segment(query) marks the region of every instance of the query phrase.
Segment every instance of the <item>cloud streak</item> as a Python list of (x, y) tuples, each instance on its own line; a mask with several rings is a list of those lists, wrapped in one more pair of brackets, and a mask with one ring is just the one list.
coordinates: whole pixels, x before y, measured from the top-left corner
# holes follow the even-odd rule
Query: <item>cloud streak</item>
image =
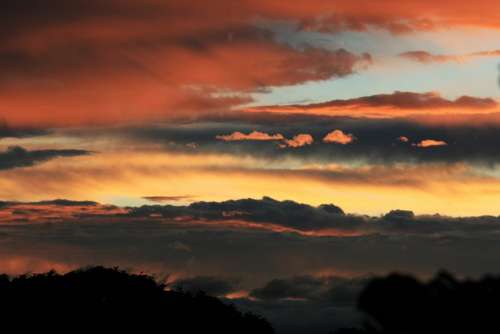
[(82, 156), (91, 154), (92, 152), (81, 150), (39, 150), (29, 151), (21, 147), (10, 147), (5, 151), (0, 153), (0, 170), (5, 170), (24, 167), (30, 167), (40, 163), (46, 162), (46, 161), (57, 158)]
[(500, 50), (496, 50), (475, 52), (463, 55), (438, 55), (427, 52), (427, 51), (418, 50), (416, 51), (410, 51), (402, 53), (399, 56), (406, 59), (426, 64), (431, 63), (456, 62), (463, 62), (471, 59), (485, 57), (500, 57)]
[(498, 104), (493, 98), (480, 98), (468, 96), (462, 96), (454, 100), (449, 100), (434, 92), (422, 93), (396, 91), (390, 94), (381, 94), (341, 100), (333, 100), (321, 103), (298, 105), (268, 106), (248, 108), (246, 112), (257, 112), (291, 114), (306, 114), (331, 116), (385, 118), (397, 118), (420, 115), (446, 115), (451, 111), (456, 114), (493, 112), (498, 109)]

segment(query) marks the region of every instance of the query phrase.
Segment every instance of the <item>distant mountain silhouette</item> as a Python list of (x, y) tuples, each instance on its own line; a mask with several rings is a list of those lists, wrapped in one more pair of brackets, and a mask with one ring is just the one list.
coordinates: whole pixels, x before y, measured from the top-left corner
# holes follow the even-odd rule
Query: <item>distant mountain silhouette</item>
[(500, 321), (498, 316), (500, 308), (500, 277), (487, 276), (480, 280), (475, 281), (469, 280), (460, 281), (450, 274), (443, 271), (428, 283), (423, 283), (413, 277), (399, 274), (393, 274), (383, 278), (374, 279), (368, 284), (359, 297), (358, 304), (358, 309), (366, 315), (366, 321), (361, 329), (341, 329), (335, 334), (357, 334), (368, 333), (391, 334), (452, 333), (500, 333)]
[(34, 330), (38, 332), (64, 332), (85, 331), (114, 333), (128, 331), (143, 333), (155, 332), (160, 333), (240, 333), (247, 334), (254, 333), (271, 334), (275, 331), (265, 319), (250, 313), (243, 314), (233, 306), (223, 303), (219, 299), (202, 294), (191, 294), (180, 291), (165, 291), (164, 285), (157, 283), (151, 276), (131, 274), (117, 269), (109, 269), (101, 267), (93, 267), (74, 271), (63, 275), (52, 272), (41, 274), (20, 276), (12, 278), (6, 275), (0, 275), (0, 321), (3, 328), (12, 328), (17, 331)]

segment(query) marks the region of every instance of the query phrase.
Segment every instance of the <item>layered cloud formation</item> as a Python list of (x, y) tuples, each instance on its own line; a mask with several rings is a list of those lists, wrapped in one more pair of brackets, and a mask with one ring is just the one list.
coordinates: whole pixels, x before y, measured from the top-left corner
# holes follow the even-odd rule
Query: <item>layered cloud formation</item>
[[(498, 29), (495, 1), (481, 0), (479, 4), (437, 4), (431, 1), (412, 1), (404, 5), (387, 2), (375, 5), (364, 3), (362, 7), (349, 1), (338, 1), (334, 4), (327, 0), (300, 1), (284, 4), (270, 4), (264, 1), (245, 1), (236, 5), (230, 1), (221, 1), (216, 5), (192, 1), (181, 2), (173, 0), (144, 2), (100, 0), (90, 4), (83, 1), (67, 2), (55, 0), (43, 5), (38, 1), (26, 1), (20, 4), (10, 0), (2, 4), (2, 27), (0, 57), (2, 99), (1, 116), (13, 125), (72, 125), (167, 119), (231, 110), (254, 100), (253, 92), (263, 92), (276, 87), (347, 77), (372, 64), (373, 60), (369, 53), (340, 46), (319, 47), (313, 41), (296, 44), (294, 39), (311, 32), (334, 35), (346, 32), (368, 32), (381, 28), (394, 34), (439, 30), (445, 28), (459, 29), (480, 28)], [(426, 96), (416, 107), (429, 103), (442, 107), (475, 107), (477, 102), (483, 107), (491, 106), (493, 102), (458, 99), (452, 102), (440, 101), (438, 96)], [(435, 56), (427, 51), (407, 51), (403, 56), (420, 61), (446, 60), (447, 56)], [(348, 106), (352, 103), (385, 104), (384, 99), (373, 98), (332, 103), (328, 106)], [(279, 33), (282, 22), (296, 26), (291, 35), (285, 38)], [(471, 51), (471, 57), (496, 56), (497, 51)], [(395, 96), (410, 99), (404, 106), (413, 106), (415, 101), (411, 96)]]
[(413, 272), (427, 278), (446, 263), (448, 269), (460, 275), (477, 276), (496, 269), (500, 218), (491, 216), (455, 218), (436, 215), (418, 215), (406, 210), (394, 210), (382, 216), (364, 216), (351, 214), (330, 203), (315, 207), (294, 202), (264, 198), (260, 200), (247, 199), (222, 202), (196, 202), (186, 206), (159, 205), (136, 208), (122, 208), (85, 201), (78, 202), (63, 200), (28, 203), (0, 203), (0, 229), (2, 240), (0, 259), (4, 271), (14, 274), (44, 271), (53, 268), (64, 271), (91, 264), (118, 265), (136, 271), (146, 271), (166, 280), (169, 287), (195, 291), (203, 290), (211, 294), (227, 298), (241, 307), (257, 311), (272, 320), (282, 333), (300, 333), (308, 329), (314, 333), (354, 324), (360, 319), (354, 308), (356, 296), (372, 274), (382, 274), (393, 270)]

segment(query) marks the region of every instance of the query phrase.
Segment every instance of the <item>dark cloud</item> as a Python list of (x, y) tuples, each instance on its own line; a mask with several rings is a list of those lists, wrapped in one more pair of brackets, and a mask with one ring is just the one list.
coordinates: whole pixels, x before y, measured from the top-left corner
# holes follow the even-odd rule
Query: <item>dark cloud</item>
[(260, 288), (255, 289), (251, 291), (250, 296), (263, 300), (297, 299), (302, 300), (329, 302), (336, 305), (347, 304), (353, 306), (359, 293), (369, 279), (361, 278), (353, 279), (341, 277), (334, 277), (299, 276), (286, 279), (276, 279), (272, 280)]
[[(277, 160), (289, 158), (294, 158), (317, 163), (350, 162), (364, 162), (374, 164), (415, 163), (453, 163), (462, 162), (487, 166), (492, 166), (500, 161), (500, 155), (496, 148), (500, 143), (500, 125), (494, 122), (483, 126), (478, 126), (474, 123), (450, 126), (446, 125), (419, 123), (404, 119), (355, 119), (343, 117), (332, 117), (297, 115), (285, 118), (276, 115), (263, 114), (250, 116), (241, 114), (240, 118), (234, 115), (226, 121), (207, 119), (195, 124), (191, 123), (150, 127), (114, 129), (100, 134), (91, 131), (86, 137), (84, 132), (69, 134), (89, 138), (97, 136), (115, 136), (136, 141), (162, 143), (166, 150), (187, 152), (191, 154), (208, 153), (221, 153)], [(315, 139), (314, 143), (297, 149), (281, 149), (277, 142), (255, 141), (220, 142), (215, 137), (222, 133), (232, 133), (237, 131), (248, 134), (253, 131), (282, 134), (286, 138), (292, 138), (300, 133), (307, 133)], [(335, 129), (339, 129), (356, 137), (349, 145), (331, 145), (320, 140)], [(421, 147), (417, 145), (430, 138), (447, 143), (446, 146)], [(196, 143), (196, 150), (189, 149), (186, 144)], [(403, 135), (408, 141), (399, 140)]]
[(247, 299), (229, 300), (241, 309), (260, 313), (266, 317), (274, 326), (278, 334), (324, 334), (336, 329), (355, 326), (359, 324), (362, 320), (361, 316), (352, 306), (338, 305), (334, 303), (322, 302), (313, 302), (298, 300), (290, 300), (256, 301)]
[(35, 150), (29, 151), (21, 147), (9, 147), (6, 151), (0, 153), (0, 170), (4, 170), (22, 167), (30, 167), (49, 160), (61, 157), (73, 157), (91, 154), (91, 152), (83, 150)]
[(209, 295), (214, 296), (224, 296), (236, 291), (238, 289), (237, 282), (226, 280), (217, 277), (199, 276), (197, 277), (187, 278), (178, 280), (168, 285), (168, 287), (175, 290), (179, 290), (194, 293), (203, 292)]
[(306, 299), (311, 298), (323, 284), (322, 280), (319, 278), (304, 276), (306, 277), (296, 277), (290, 280), (278, 279), (272, 280), (263, 287), (252, 291), (250, 295), (253, 297), (265, 300), (288, 299), (286, 298)]
[(352, 234), (367, 235), (376, 234), (393, 235), (464, 236), (482, 236), (500, 231), (500, 217), (487, 216), (456, 218), (438, 215), (415, 215), (412, 211), (402, 210), (394, 210), (381, 217), (373, 217), (350, 214), (345, 214), (343, 210), (331, 204), (316, 207), (291, 201), (278, 201), (264, 196), (263, 200), (248, 199), (219, 202), (196, 202), (186, 206), (144, 206), (130, 209), (128, 215), (132, 217), (153, 217), (171, 219), (178, 217), (188, 217), (195, 221), (212, 221), (216, 224), (236, 220), (260, 224), (264, 228), (268, 228), (272, 230), (275, 225), (304, 232), (310, 232), (314, 235), (335, 235)]
[(383, 216), (383, 219), (390, 221), (411, 221), (415, 219), (415, 215), (412, 211), (404, 210), (393, 210)]
[(131, 208), (129, 215), (132, 217), (143, 217), (160, 216), (165, 218), (186, 217), (192, 217), (192, 219), (219, 221), (230, 221), (236, 219), (244, 221), (253, 222), (264, 224), (272, 224), (302, 230), (316, 230), (331, 227), (343, 228), (347, 230), (353, 229), (360, 223), (356, 219), (346, 218), (343, 210), (332, 204), (320, 206), (316, 208), (305, 204), (301, 204), (293, 201), (278, 201), (265, 196), (262, 200), (249, 199), (225, 201), (226, 202), (196, 202), (186, 206), (144, 206), (137, 208)]
[(47, 205), (64, 206), (70, 206), (68, 207), (77, 206), (87, 206), (91, 207), (100, 205), (96, 202), (90, 201), (77, 201), (62, 199), (55, 199), (57, 200), (43, 201), (35, 202), (30, 204), (38, 205), (43, 206)]
[[(101, 205), (94, 202), (60, 200), (29, 203), (1, 202), (4, 213), (12, 212), (16, 215), (22, 215), (24, 220), (49, 222), (51, 218), (59, 222), (85, 219), (90, 221), (103, 219), (122, 220), (126, 222), (147, 221), (169, 225), (173, 228), (184, 228), (196, 230), (208, 228), (218, 231), (225, 230), (236, 230), (249, 231), (258, 230), (301, 235), (311, 237), (346, 237), (377, 235), (394, 236), (424, 236), (436, 238), (457, 236), (483, 238), (500, 232), (500, 217), (490, 216), (464, 217), (453, 217), (438, 215), (416, 215), (411, 211), (396, 209), (382, 216), (369, 216), (344, 213), (342, 209), (332, 204), (324, 204), (316, 207), (291, 201), (278, 201), (267, 197), (260, 200), (252, 199), (233, 200), (221, 202), (195, 202), (187, 206), (159, 205), (123, 208)], [(192, 249), (188, 244), (180, 243), (181, 247), (171, 247), (177, 249)], [(9, 221), (8, 215), (1, 220), (5, 223)], [(58, 206), (64, 210), (58, 211)], [(55, 217), (58, 213), (62, 217)]]
[(249, 295), (257, 300), (238, 300), (234, 302), (238, 305), (242, 305), (249, 310), (259, 310), (274, 323), (279, 333), (325, 333), (340, 327), (357, 325), (360, 321), (360, 316), (355, 308), (357, 297), (369, 281), (369, 277), (351, 278), (332, 276), (316, 276), (306, 275), (272, 280), (260, 287), (251, 291)]
[(34, 129), (26, 128), (13, 128), (8, 125), (7, 122), (0, 120), (0, 140), (3, 138), (22, 138), (48, 135), (51, 133), (47, 130), (39, 129), (32, 128)]

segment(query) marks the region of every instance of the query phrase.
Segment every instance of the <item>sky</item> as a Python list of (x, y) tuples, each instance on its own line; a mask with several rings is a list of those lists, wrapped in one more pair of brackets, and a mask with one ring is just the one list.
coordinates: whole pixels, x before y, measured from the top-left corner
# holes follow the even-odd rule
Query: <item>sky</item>
[[(0, 7), (0, 270), (13, 274), (54, 269), (65, 271), (91, 264), (116, 265), (149, 272), (192, 286), (202, 286), (270, 317), (281, 333), (319, 332), (357, 320), (352, 310), (353, 294), (368, 276), (401, 270), (426, 277), (443, 268), (462, 276), (476, 276), (497, 270), (500, 185), (500, 60), (500, 2), (491, 0), (464, 1), (266, 0), (140, 0), (25, 0), (3, 0)], [(294, 314), (304, 314), (309, 320), (296, 324)]]

